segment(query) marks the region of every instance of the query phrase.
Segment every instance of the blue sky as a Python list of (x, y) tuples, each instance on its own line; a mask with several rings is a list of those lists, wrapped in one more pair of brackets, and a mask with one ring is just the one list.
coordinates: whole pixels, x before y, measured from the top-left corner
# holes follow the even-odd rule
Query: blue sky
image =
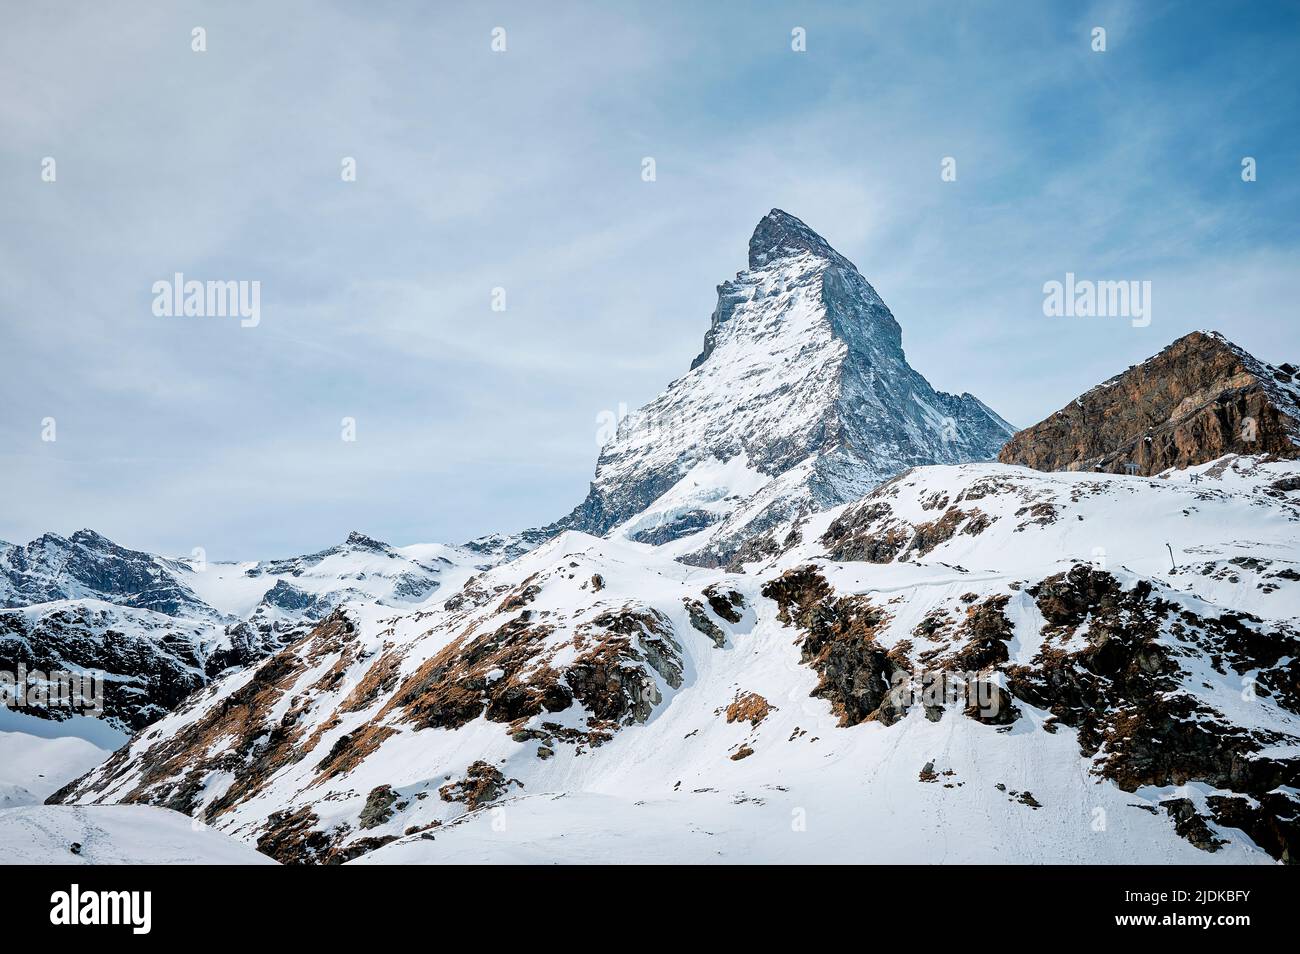
[[(771, 206), (797, 214), (858, 265), (897, 315), (910, 361), (941, 390), (972, 392), (1014, 423), (1025, 426), (1193, 328), (1216, 328), (1266, 360), (1298, 360), (1295, 279), (1300, 211), (1300, 6), (1292, 3), (908, 3), (342, 4), (10, 5), (0, 35), (0, 316), (5, 371), (0, 388), (0, 539), (93, 527), (130, 547), (180, 554), (202, 545), (213, 559), (281, 556), (331, 544), (355, 528), (395, 543), (447, 540), (547, 523), (581, 500), (595, 465), (597, 414), (650, 400), (698, 354), (719, 283), (743, 267), (751, 228)], [(1065, 275), (1153, 282), (1152, 324), (1043, 317), (1042, 284)], [(261, 281), (262, 324), (154, 317), (151, 284), (179, 271), (193, 278)], [(1258, 182), (1241, 182), (1241, 157), (1257, 158)], [(340, 181), (341, 157), (356, 157), (357, 182)], [(942, 157), (957, 159), (957, 181), (940, 181)], [(340, 441), (341, 418), (356, 418), (357, 441)], [(807, 53), (789, 49), (794, 26), (807, 30)], [(43, 157), (56, 158), (57, 182), (40, 181)], [(190, 50), (194, 26), (207, 29), (207, 52)], [(1090, 49), (1092, 27), (1107, 29), (1107, 51)], [(657, 181), (641, 181), (642, 157), (656, 158)], [(495, 26), (506, 28), (507, 52), (490, 51)], [(490, 309), (492, 288), (506, 288), (506, 312)], [(43, 418), (57, 420), (57, 441), (41, 441)]]

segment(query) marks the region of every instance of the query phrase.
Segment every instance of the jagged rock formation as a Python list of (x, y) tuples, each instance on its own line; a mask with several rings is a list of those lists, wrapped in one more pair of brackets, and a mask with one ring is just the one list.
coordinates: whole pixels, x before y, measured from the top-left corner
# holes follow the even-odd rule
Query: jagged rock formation
[(1300, 371), (1293, 365), (1272, 366), (1258, 360), (1217, 333), (1193, 332), (1174, 342), (1157, 355), (1095, 387), (1043, 421), (1016, 434), (1001, 451), (998, 460), (1044, 470), (1092, 470), (1149, 475), (1211, 461), (1228, 454), (1269, 454), (1285, 458), (1300, 458)]
[[(718, 302), (702, 350), (688, 372), (651, 403), (625, 419), (601, 453), (588, 498), (549, 532), (572, 528), (601, 536), (619, 526), (633, 539), (658, 545), (715, 526), (716, 531), (691, 560), (704, 566), (725, 563), (746, 540), (800, 514), (847, 502), (909, 466), (991, 459), (1014, 429), (973, 396), (939, 393), (905, 361), (899, 325), (877, 293), (854, 266), (800, 220), (776, 208), (760, 221), (749, 242), (749, 268), (718, 287)], [(737, 514), (743, 497), (753, 504)]]
[(185, 577), (193, 571), (186, 564), (121, 547), (94, 531), (83, 529), (66, 538), (50, 532), (25, 545), (6, 544), (0, 551), (0, 608), (21, 607), (62, 600), (89, 598), (137, 609), (144, 609), (171, 616), (188, 615), (216, 620), (221, 615), (201, 600), (187, 584)]

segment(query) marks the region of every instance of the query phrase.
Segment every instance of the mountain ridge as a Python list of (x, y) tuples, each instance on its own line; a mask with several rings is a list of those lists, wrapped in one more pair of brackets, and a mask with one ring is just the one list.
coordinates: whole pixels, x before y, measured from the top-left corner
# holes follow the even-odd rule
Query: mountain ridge
[(999, 454), (999, 460), (1045, 470), (1124, 470), (1146, 475), (1208, 462), (1228, 454), (1273, 454), (1286, 458), (1300, 457), (1300, 370), (1292, 365), (1270, 365), (1216, 332), (1194, 331), (1175, 340), (1156, 354), (1095, 386), (1040, 422), (1016, 433)]
[[(475, 571), (470, 556), (449, 547), (418, 546), (401, 550), (354, 531), (342, 544), (299, 557), (246, 564), (171, 559), (123, 547), (94, 530), (82, 529), (66, 537), (47, 532), (24, 545), (8, 544), (0, 550), (0, 672), (26, 672), (41, 687), (57, 672), (97, 672), (103, 676), (100, 718), (111, 728), (128, 734), (148, 724), (224, 672), (256, 662), (299, 637), (345, 602), (376, 601), (397, 607), (421, 605), (446, 583), (455, 587)], [(76, 713), (37, 695), (23, 707), (24, 714), (65, 723), (70, 731), (77, 731)]]

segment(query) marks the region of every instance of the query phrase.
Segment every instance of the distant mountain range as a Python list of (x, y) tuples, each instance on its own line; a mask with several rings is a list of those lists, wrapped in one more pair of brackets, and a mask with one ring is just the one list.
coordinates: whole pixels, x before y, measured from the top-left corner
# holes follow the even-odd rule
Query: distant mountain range
[[(374, 602), (397, 611), (424, 604), (444, 585), (457, 586), (473, 571), (470, 552), (437, 545), (394, 548), (355, 532), (342, 544), (317, 553), (288, 559), (238, 564), (175, 560), (124, 548), (92, 530), (81, 530), (66, 538), (48, 533), (23, 546), (7, 544), (0, 548), (0, 671), (54, 672), (92, 670), (104, 673), (104, 720), (126, 734), (142, 728), (222, 672), (254, 662), (298, 638), (337, 607), (348, 601)], [(71, 714), (64, 707), (28, 704), (19, 710), (28, 715), (67, 720)]]

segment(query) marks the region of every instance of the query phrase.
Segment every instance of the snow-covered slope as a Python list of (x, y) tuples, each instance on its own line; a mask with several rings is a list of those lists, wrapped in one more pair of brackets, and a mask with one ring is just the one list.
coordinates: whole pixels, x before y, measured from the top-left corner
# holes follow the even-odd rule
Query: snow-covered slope
[(1101, 570), (1130, 572), (1228, 609), (1244, 610), (1268, 620), (1300, 620), (1300, 465), (1232, 455), (1216, 462), (1152, 477), (1068, 472), (1045, 474), (1015, 466), (995, 465), (917, 468), (890, 481), (856, 504), (816, 518), (800, 531), (804, 541), (781, 559), (826, 555), (832, 559), (885, 565), (915, 562), (941, 563), (976, 576), (993, 567), (1027, 578), (1068, 561), (1085, 562)]
[[(1289, 572), (1300, 545), (1300, 465), (1230, 457), (1198, 471), (1159, 478), (1043, 473), (993, 463), (912, 469), (862, 501), (804, 519), (786, 551), (741, 573), (683, 565), (665, 548), (568, 531), (514, 562), (483, 572), (445, 601), (398, 617), (371, 603), (331, 615), (304, 640), (202, 691), (55, 798), (66, 803), (143, 802), (181, 809), (283, 861), (586, 860), (789, 860), (1143, 862), (1262, 862), (1295, 857), (1300, 761), (1296, 585)], [(1235, 584), (1219, 572), (1258, 560)]]
[(0, 730), (0, 809), (40, 803), (57, 789), (96, 766), (108, 756), (109, 752), (83, 739), (74, 737), (43, 738), (21, 732)]
[[(723, 564), (747, 541), (793, 515), (853, 500), (908, 466), (993, 459), (1014, 429), (971, 395), (936, 392), (905, 360), (899, 325), (877, 293), (852, 264), (797, 218), (775, 208), (761, 220), (749, 242), (749, 268), (721, 286), (705, 345), (689, 371), (645, 407), (625, 418), (602, 451), (587, 500), (550, 530), (575, 529), (601, 536), (617, 527), (641, 542), (662, 543), (693, 534), (697, 548), (692, 561), (706, 566)], [(787, 473), (791, 478), (772, 485), (761, 509), (729, 521), (741, 500)]]
[(0, 864), (31, 865), (198, 864), (227, 865), (274, 864), (274, 860), (218, 832), (205, 829), (179, 813), (151, 806), (103, 806), (95, 807), (29, 806), (0, 810)]
[(199, 822), (166, 809), (147, 806), (106, 806), (79, 808), (40, 805), (51, 792), (103, 761), (110, 753), (76, 737), (40, 737), (22, 732), (0, 731), (0, 864), (140, 864), (151, 863), (268, 864), (274, 861), (221, 834), (205, 830)]
[[(187, 581), (196, 594), (223, 613), (246, 619), (267, 608), (286, 609), (286, 602), (301, 602), (319, 618), (348, 598), (374, 600), (395, 607), (420, 605), (449, 581), (457, 587), (472, 571), (472, 555), (453, 547), (435, 544), (394, 547), (355, 531), (341, 544), (310, 555), (248, 563), (209, 563), (200, 570), (192, 560), (183, 565), (196, 572)], [(470, 569), (462, 576), (457, 570), (462, 567)]]

